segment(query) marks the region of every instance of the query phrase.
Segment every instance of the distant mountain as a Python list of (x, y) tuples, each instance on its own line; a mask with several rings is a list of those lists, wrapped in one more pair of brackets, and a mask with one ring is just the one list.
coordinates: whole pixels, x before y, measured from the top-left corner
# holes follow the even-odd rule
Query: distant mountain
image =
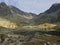
[(60, 23), (60, 3), (56, 3), (52, 5), (49, 9), (44, 12), (39, 14), (37, 17), (38, 17), (35, 21), (38, 23), (36, 24), (45, 23)]

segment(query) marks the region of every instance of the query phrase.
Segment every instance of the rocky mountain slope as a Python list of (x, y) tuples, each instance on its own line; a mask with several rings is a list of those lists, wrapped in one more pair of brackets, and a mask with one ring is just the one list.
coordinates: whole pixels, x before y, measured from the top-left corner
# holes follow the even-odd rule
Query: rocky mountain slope
[(41, 13), (38, 15), (31, 13), (29, 13), (22, 11), (15, 7), (10, 5), (8, 5), (3, 2), (1, 3), (0, 4), (0, 45), (60, 45), (60, 26), (59, 28), (60, 25), (59, 26), (56, 24), (60, 24), (60, 7), (60, 3), (56, 4), (54, 4), (46, 11), (42, 13)]
[[(36, 14), (30, 13), (29, 13), (22, 11), (15, 7), (10, 5), (8, 5), (3, 2), (1, 3), (0, 4), (0, 19), (1, 25), (0, 26), (8, 28), (9, 26), (11, 29), (12, 25), (13, 27), (20, 26), (29, 25), (33, 25), (34, 24), (34, 20), (33, 20), (36, 16)], [(5, 25), (4, 26), (4, 24), (5, 24)]]
[(0, 26), (3, 27), (13, 29), (31, 29), (32, 31), (32, 29), (36, 30), (34, 29), (39, 30), (37, 29), (41, 30), (39, 29), (42, 28), (43, 26), (41, 28), (41, 26), (41, 24), (42, 26), (43, 24), (45, 29), (46, 26), (44, 25), (46, 24), (48, 28), (49, 27), (50, 28), (48, 25), (53, 24), (52, 25), (51, 27), (54, 25), (58, 26), (56, 25), (59, 24), (60, 24), (60, 3), (53, 4), (49, 9), (44, 12), (39, 14), (40, 15), (37, 15), (33, 13), (23, 12), (25, 11), (20, 10), (17, 8), (13, 6), (5, 4), (3, 1), (1, 4), (0, 2)]
[(35, 21), (38, 23), (36, 24), (45, 23), (59, 23), (60, 21), (60, 3), (56, 3), (52, 5), (49, 9), (44, 12), (39, 14), (37, 17), (38, 17)]

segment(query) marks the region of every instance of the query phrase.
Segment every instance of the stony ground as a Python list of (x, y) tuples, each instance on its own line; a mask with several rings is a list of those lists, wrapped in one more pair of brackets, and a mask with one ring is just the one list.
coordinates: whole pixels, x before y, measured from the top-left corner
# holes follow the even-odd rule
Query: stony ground
[[(30, 32), (29, 34), (28, 31), (26, 35), (26, 33), (22, 34), (12, 34), (14, 33), (2, 34), (1, 32), (0, 37), (0, 45), (60, 45), (60, 36), (53, 35), (45, 34), (38, 33), (38, 32), (33, 34)], [(30, 35), (30, 33), (31, 33), (31, 34)]]
[(0, 45), (48, 45), (46, 44), (53, 45), (60, 45), (60, 36), (53, 36), (45, 34), (46, 35), (39, 35), (35, 34), (34, 36), (30, 35), (25, 36), (23, 35), (12, 34), (11, 36), (11, 34), (7, 34), (7, 37), (6, 35), (4, 36), (3, 34), (2, 38), (0, 33), (0, 38), (1, 36), (0, 41)]

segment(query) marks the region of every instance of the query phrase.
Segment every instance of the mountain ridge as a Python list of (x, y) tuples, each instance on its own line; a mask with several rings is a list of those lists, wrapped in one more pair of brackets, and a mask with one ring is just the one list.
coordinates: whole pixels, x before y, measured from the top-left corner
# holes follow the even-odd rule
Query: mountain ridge
[[(40, 24), (41, 23), (54, 23), (60, 22), (58, 18), (59, 18), (60, 12), (60, 3), (56, 3), (58, 4), (54, 4), (48, 9), (44, 12), (39, 14), (37, 19), (35, 20), (39, 20), (36, 22)], [(40, 23), (39, 23), (39, 22), (40, 22)]]
[[(0, 18), (5, 19), (5, 20), (9, 20), (10, 21), (9, 25), (11, 23), (16, 23), (17, 27), (18, 26), (31, 25), (32, 25), (33, 21), (34, 23), (33, 19), (33, 17), (34, 19), (36, 14), (30, 13), (25, 12), (20, 10), (17, 8), (13, 6), (7, 5), (6, 3), (2, 2), (0, 4)], [(3, 24), (2, 21), (1, 23)], [(0, 21), (1, 21), (1, 20), (0, 19)], [(7, 21), (7, 22), (8, 22), (9, 21)], [(11, 24), (11, 25), (12, 25), (13, 24)], [(4, 27), (4, 26), (3, 25), (3, 27)]]
[[(44, 12), (39, 14), (40, 15), (33, 14), (35, 13), (30, 13), (22, 11), (17, 8), (13, 6), (7, 5), (3, 2), (1, 3), (0, 4), (0, 18), (6, 19), (10, 21), (9, 25), (10, 24), (12, 23), (16, 24), (16, 25), (18, 28), (26, 26), (31, 27), (29, 26), (36, 27), (34, 26), (38, 27), (38, 25), (47, 23), (50, 24), (57, 24), (57, 21), (60, 25), (59, 21), (60, 23), (60, 17), (59, 19), (60, 15), (60, 3), (58, 4), (53, 4), (49, 9)], [(3, 8), (2, 9), (2, 7), (3, 7)], [(2, 12), (2, 13), (1, 14), (1, 12)], [(7, 22), (8, 22), (8, 21), (7, 20)], [(2, 24), (3, 24), (3, 23), (2, 22)], [(4, 27), (4, 26), (3, 25), (3, 27)]]

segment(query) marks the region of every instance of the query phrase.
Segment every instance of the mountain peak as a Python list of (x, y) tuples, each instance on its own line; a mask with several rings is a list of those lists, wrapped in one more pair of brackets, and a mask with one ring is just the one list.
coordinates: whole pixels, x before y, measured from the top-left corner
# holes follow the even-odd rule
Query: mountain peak
[(60, 3), (55, 3), (52, 5), (56, 6), (60, 5)]
[(54, 4), (46, 11), (44, 12), (48, 14), (51, 13), (58, 11), (60, 8), (60, 3), (56, 3)]
[(5, 2), (1, 2), (0, 5), (5, 6), (7, 4)]

